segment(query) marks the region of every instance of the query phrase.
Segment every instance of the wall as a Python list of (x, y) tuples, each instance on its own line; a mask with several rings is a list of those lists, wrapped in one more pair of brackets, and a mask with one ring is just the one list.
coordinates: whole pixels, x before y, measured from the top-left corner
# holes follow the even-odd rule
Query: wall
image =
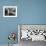
[[(17, 35), (18, 30), (17, 29), (17, 25), (20, 24), (46, 24), (46, 0), (0, 0), (0, 44), (7, 44), (8, 42), (7, 35), (8, 37), (9, 32), (12, 32), (10, 31), (15, 32), (16, 32)], [(4, 18), (3, 15), (3, 6), (7, 6), (5, 5), (17, 5), (18, 7), (18, 14), (17, 12), (18, 17), (16, 18)], [(18, 42), (16, 39), (16, 44)]]
[[(15, 6), (13, 5), (18, 6), (18, 1), (16, 0), (2, 0), (4, 1), (0, 0), (0, 44), (7, 44), (9, 42), (8, 38), (8, 34), (11, 32), (16, 32), (16, 36), (18, 34), (17, 31), (18, 33), (17, 28), (18, 19), (16, 18), (7, 18), (3, 17), (3, 6), (13, 6), (11, 5)], [(15, 43), (19, 43), (18, 42), (17, 38), (18, 39), (17, 37)]]
[(46, 32), (46, 25), (21, 25), (21, 30), (28, 30), (26, 29), (31, 30), (43, 30), (44, 31), (45, 30)]

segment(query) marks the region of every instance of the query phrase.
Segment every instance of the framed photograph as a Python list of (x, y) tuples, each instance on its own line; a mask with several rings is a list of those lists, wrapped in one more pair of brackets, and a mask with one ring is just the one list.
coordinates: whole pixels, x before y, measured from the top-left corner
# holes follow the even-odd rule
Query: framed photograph
[(17, 17), (17, 6), (3, 6), (3, 17)]
[(42, 24), (44, 25), (40, 24), (42, 25), (37, 24), (33, 25), (35, 24), (19, 24), (18, 27), (18, 41), (20, 42), (24, 40), (28, 41), (26, 40), (37, 41), (46, 41), (46, 25)]

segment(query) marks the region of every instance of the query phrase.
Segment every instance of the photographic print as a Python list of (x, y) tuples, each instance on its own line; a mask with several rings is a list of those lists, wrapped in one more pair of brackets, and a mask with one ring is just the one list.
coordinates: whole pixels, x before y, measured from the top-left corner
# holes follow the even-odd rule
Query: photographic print
[(39, 43), (44, 42), (46, 41), (46, 25), (37, 25), (25, 24), (19, 24), (18, 27), (18, 41), (20, 46), (32, 46), (30, 45), (34, 44), (34, 42), (37, 43), (41, 42)]
[(19, 29), (20, 33), (20, 40), (24, 40), (25, 38), (25, 40), (38, 41), (46, 41), (46, 25), (28, 25), (24, 24), (26, 25), (22, 25), (20, 26), (19, 24), (20, 31)]
[(17, 17), (17, 6), (3, 6), (3, 17)]

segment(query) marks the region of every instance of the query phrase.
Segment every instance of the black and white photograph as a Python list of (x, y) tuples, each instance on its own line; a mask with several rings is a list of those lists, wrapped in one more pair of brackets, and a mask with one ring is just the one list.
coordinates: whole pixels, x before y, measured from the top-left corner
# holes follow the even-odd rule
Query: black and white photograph
[(17, 17), (17, 6), (3, 6), (3, 17)]
[(44, 41), (42, 42), (45, 42), (46, 40), (46, 25), (37, 25), (25, 24), (21, 24), (19, 25), (18, 26), (18, 39), (19, 37), (18, 41), (20, 42), (20, 46), (31, 46), (32, 44), (32, 43), (36, 42), (36, 43)]

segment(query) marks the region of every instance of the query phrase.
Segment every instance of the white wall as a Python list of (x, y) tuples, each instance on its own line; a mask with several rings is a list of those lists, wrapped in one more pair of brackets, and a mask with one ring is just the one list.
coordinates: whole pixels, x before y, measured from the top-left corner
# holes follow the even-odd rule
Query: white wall
[(21, 25), (21, 29), (25, 30), (30, 29), (36, 30), (34, 29), (46, 30), (46, 25)]

